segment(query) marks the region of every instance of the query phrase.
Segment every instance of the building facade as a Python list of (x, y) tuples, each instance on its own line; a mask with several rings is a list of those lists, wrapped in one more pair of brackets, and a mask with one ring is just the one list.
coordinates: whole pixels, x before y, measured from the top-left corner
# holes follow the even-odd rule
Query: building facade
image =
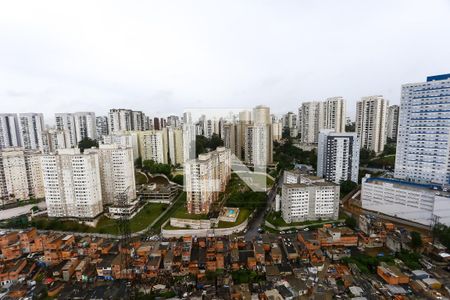
[(143, 161), (148, 160), (152, 160), (158, 163), (164, 164), (168, 164), (169, 161), (168, 158), (169, 151), (168, 146), (168, 139), (167, 128), (163, 128), (162, 130), (154, 130), (138, 132), (139, 143), (140, 155)]
[(398, 122), (399, 120), (399, 106), (397, 105), (392, 105), (388, 107), (387, 116), (387, 121), (386, 128), (387, 138), (388, 138), (393, 141), (397, 141)]
[(225, 191), (226, 186), (231, 176), (231, 151), (223, 147), (218, 147), (216, 150), (205, 154), (200, 154), (198, 158), (186, 161), (184, 173), (185, 179), (185, 188), (187, 195), (187, 211), (192, 214), (205, 214), (209, 213), (211, 205), (218, 199), (219, 193)]
[(7, 148), (21, 147), (20, 131), (19, 128), (19, 122), (17, 114), (11, 114), (5, 113), (0, 115), (0, 149)]
[(95, 112), (75, 112), (74, 115), (74, 119), (76, 138), (77, 144), (84, 139), (87, 138), (94, 140), (98, 139), (96, 135), (97, 133)]
[(435, 216), (439, 216), (439, 222), (448, 226), (450, 225), (450, 212), (449, 208), (450, 202), (450, 194), (442, 189), (439, 185), (427, 184), (422, 184), (387, 178), (371, 178), (367, 176), (362, 181), (361, 198), (362, 208), (375, 211), (391, 216), (400, 218), (425, 225), (431, 225)]
[(328, 181), (330, 181), (340, 185), (340, 182), (349, 180), (358, 183), (359, 163), (359, 153), (360, 151), (359, 140), (356, 133), (336, 133), (331, 130), (322, 130), (319, 135), (317, 169), (317, 176), (323, 177)]
[(284, 182), (282, 186), (281, 207), (282, 216), (286, 223), (299, 222), (322, 219), (330, 219), (337, 220), (339, 212), (339, 193), (340, 189), (339, 185), (334, 184), (313, 176), (309, 176), (296, 172), (288, 172), (288, 174), (284, 174)]
[(106, 116), (97, 116), (96, 119), (96, 135), (98, 140), (102, 141), (104, 136), (106, 136), (109, 134), (108, 121), (108, 117)]
[(42, 155), (42, 168), (48, 217), (64, 217), (75, 218), (85, 220), (92, 220), (103, 212), (102, 196), (99, 161), (99, 157), (97, 153), (81, 154), (78, 148), (58, 150), (58, 154)]
[(40, 152), (37, 150), (24, 150), (20, 148), (8, 148), (0, 150), (0, 196), (3, 203), (14, 202), (20, 200), (26, 200), (30, 198), (40, 199), (44, 197), (42, 173), (40, 161)]
[(66, 141), (65, 143), (68, 148), (76, 147), (77, 146), (77, 142), (75, 126), (75, 119), (74, 114), (70, 113), (56, 113), (55, 115), (56, 125), (56, 129), (61, 131), (65, 131), (67, 133), (66, 136)]
[(331, 129), (338, 133), (345, 132), (346, 110), (345, 100), (341, 97), (334, 97), (326, 99), (325, 101), (315, 101), (302, 103), (299, 109), (299, 131), (302, 143), (317, 143), (320, 130), (325, 129)]
[(167, 128), (168, 138), (168, 142), (169, 154), (170, 164), (175, 165), (180, 165), (184, 163), (183, 153), (184, 155), (183, 146), (183, 133), (182, 129), (177, 128), (170, 126), (168, 127)]
[(42, 113), (24, 113), (19, 115), (19, 128), (21, 140), (21, 144), (24, 149), (29, 150), (42, 150), (43, 146), (42, 137), (42, 133), (44, 129), (44, 119)]
[(417, 182), (426, 183), (450, 184), (450, 154), (449, 150), (450, 126), (450, 74), (428, 77), (426, 82), (402, 85), (402, 88), (396, 158), (395, 173), (396, 178)]
[(148, 125), (146, 127), (146, 117), (144, 113), (140, 111), (133, 111), (129, 109), (111, 109), (108, 115), (108, 129), (109, 133), (114, 133), (122, 131), (143, 131), (147, 129)]
[(100, 172), (101, 186), (103, 205), (113, 205), (118, 201), (119, 197), (126, 197), (127, 204), (133, 202), (136, 198), (135, 169), (134, 171), (133, 149), (130, 147), (125, 147), (114, 144), (110, 145), (100, 145), (98, 149), (94, 148), (84, 150), (85, 154), (98, 153)]
[(277, 142), (281, 141), (282, 137), (283, 129), (282, 123), (277, 121), (272, 123), (272, 129), (273, 141), (277, 141)]
[(136, 132), (120, 132), (116, 133), (113, 133), (109, 135), (103, 137), (103, 144), (107, 145), (111, 145), (114, 144), (123, 147), (131, 147), (133, 151), (133, 159), (136, 160), (139, 156), (140, 158), (139, 148), (138, 133)]
[(259, 105), (254, 108), (252, 114), (252, 120), (250, 124), (243, 123), (244, 135), (244, 156), (245, 162), (252, 165), (256, 168), (260, 167), (265, 169), (267, 165), (273, 163), (273, 141), (270, 108), (265, 106)]
[(42, 135), (43, 143), (43, 153), (46, 154), (54, 153), (59, 149), (71, 148), (71, 146), (66, 142), (70, 141), (70, 133), (66, 130), (62, 130), (48, 129), (43, 131)]
[(371, 96), (367, 97), (363, 97), (360, 101), (357, 102), (356, 117), (356, 132), (360, 141), (360, 147), (368, 150), (372, 150), (376, 153), (380, 153), (384, 150), (384, 146), (386, 142), (386, 125), (388, 101), (381, 96)]

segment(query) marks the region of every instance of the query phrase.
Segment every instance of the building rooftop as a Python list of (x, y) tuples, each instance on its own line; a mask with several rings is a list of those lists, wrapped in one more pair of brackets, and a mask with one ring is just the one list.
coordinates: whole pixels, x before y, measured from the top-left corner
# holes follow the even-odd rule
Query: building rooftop
[(450, 73), (448, 74), (444, 74), (429, 76), (427, 78), (427, 82), (434, 81), (442, 80), (446, 80), (450, 79)]

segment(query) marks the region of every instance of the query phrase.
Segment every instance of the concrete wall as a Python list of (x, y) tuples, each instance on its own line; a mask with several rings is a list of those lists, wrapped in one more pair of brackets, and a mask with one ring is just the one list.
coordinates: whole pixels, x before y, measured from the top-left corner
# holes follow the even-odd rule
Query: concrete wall
[(174, 218), (170, 218), (170, 224), (171, 226), (184, 228), (191, 229), (210, 229), (211, 227), (211, 222), (212, 221), (203, 219), (203, 220), (186, 219)]
[(164, 238), (170, 238), (175, 237), (177, 238), (185, 236), (189, 236), (206, 237), (209, 235), (222, 236), (229, 235), (243, 231), (248, 225), (248, 221), (246, 219), (244, 222), (236, 226), (228, 228), (224, 228), (202, 229), (184, 229), (170, 230), (164, 229), (165, 223), (162, 227), (161, 234)]

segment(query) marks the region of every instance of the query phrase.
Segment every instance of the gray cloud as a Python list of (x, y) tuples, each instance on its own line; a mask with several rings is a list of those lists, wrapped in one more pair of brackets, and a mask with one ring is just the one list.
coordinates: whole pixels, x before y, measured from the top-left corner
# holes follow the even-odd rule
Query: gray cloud
[(337, 1), (149, 1), (79, 1), (71, 3), (60, 1), (4, 1), (0, 5), (0, 99), (2, 112), (42, 111), (51, 119), (54, 112), (91, 110), (104, 115), (110, 107), (126, 107), (143, 110), (150, 115), (164, 115), (170, 113), (181, 113), (184, 108), (201, 107), (249, 107), (259, 104), (270, 105), (275, 113), (295, 111), (301, 102), (339, 95), (347, 98), (349, 115), (354, 115), (354, 104), (361, 96), (382, 94), (393, 103), (399, 103), (401, 83), (423, 81), (427, 75), (450, 72), (449, 40), (450, 32), (450, 2), (443, 0), (421, 1), (417, 0)]

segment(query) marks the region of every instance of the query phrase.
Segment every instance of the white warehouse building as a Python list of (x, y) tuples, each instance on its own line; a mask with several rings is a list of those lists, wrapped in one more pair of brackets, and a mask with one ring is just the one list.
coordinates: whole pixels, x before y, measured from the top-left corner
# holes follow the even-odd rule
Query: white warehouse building
[(363, 180), (362, 185), (361, 196), (362, 208), (379, 212), (387, 215), (404, 219), (414, 222), (426, 225), (431, 225), (434, 216), (439, 216), (439, 223), (450, 225), (450, 193), (441, 189), (440, 185), (426, 184), (421, 184), (388, 178), (371, 178), (367, 175)]

